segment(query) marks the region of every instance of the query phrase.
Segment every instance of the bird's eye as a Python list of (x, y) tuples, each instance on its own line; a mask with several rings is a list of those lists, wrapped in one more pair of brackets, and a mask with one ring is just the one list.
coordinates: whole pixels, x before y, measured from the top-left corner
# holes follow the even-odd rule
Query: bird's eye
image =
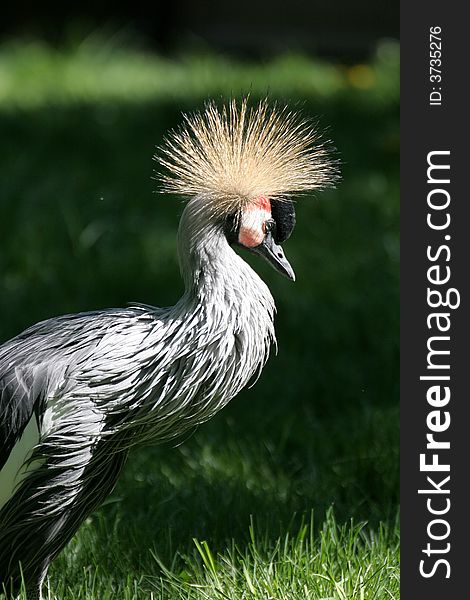
[(270, 232), (274, 232), (276, 227), (276, 222), (273, 220), (275, 219), (269, 219), (263, 223), (263, 232), (266, 234)]

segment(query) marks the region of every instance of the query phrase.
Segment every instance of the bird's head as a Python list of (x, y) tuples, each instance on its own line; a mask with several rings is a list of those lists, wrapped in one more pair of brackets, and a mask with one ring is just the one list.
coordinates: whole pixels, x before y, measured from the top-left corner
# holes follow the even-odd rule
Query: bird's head
[(191, 217), (201, 229), (201, 223), (209, 223), (223, 232), (228, 242), (262, 256), (281, 273), (294, 281), (294, 273), (280, 245), (289, 238), (295, 225), (295, 211), (291, 196), (296, 193), (303, 193), (331, 186), (337, 178), (337, 163), (331, 159), (328, 144), (320, 140), (316, 128), (286, 107), (272, 106), (265, 100), (250, 108), (246, 97), (238, 104), (234, 99), (220, 109), (212, 102), (207, 103), (204, 112), (184, 116), (185, 121), (182, 127), (170, 133), (155, 158), (167, 170), (160, 178), (163, 183), (162, 191), (177, 193), (190, 198)]
[(246, 204), (243, 208), (233, 215), (229, 215), (225, 221), (224, 228), (227, 239), (230, 243), (246, 249), (265, 258), (276, 270), (290, 279), (295, 281), (295, 274), (284, 253), (281, 244), (290, 237), (295, 225), (295, 210), (292, 201), (285, 199), (281, 201), (261, 196)]

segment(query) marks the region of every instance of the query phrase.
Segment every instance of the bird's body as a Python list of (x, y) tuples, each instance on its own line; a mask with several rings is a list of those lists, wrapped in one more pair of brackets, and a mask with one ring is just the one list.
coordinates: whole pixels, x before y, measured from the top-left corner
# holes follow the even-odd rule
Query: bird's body
[[(265, 283), (232, 248), (233, 231), (248, 249), (252, 240), (268, 238), (268, 228), (264, 225), (271, 216), (271, 202), (262, 197), (246, 207), (219, 212), (205, 194), (195, 193), (182, 214), (178, 238), (179, 259), (186, 292), (173, 307), (157, 308), (141, 305), (58, 317), (39, 323), (0, 347), (0, 582), (16, 594), (22, 574), (32, 598), (39, 593), (48, 565), (76, 531), (83, 520), (112, 491), (130, 447), (138, 443), (173, 438), (213, 416), (259, 372), (266, 361), (274, 336), (274, 301)], [(271, 243), (278, 256), (267, 258), (289, 274), (290, 267), (275, 242)], [(258, 252), (259, 242), (251, 248)]]

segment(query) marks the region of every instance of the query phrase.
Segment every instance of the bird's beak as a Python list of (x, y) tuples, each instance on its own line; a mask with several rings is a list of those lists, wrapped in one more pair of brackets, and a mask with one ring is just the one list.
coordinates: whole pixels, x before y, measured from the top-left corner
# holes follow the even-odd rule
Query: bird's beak
[(290, 264), (286, 258), (282, 247), (275, 242), (270, 231), (268, 232), (265, 237), (263, 242), (259, 245), (251, 249), (251, 251), (265, 258), (277, 271), (291, 280), (295, 282), (295, 274)]

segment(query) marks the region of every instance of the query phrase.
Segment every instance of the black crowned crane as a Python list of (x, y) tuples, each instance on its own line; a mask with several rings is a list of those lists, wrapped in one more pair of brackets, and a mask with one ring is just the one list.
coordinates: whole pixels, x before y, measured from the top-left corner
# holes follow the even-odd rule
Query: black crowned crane
[(0, 582), (11, 597), (18, 593), (22, 576), (30, 598), (38, 598), (49, 565), (87, 517), (112, 491), (131, 447), (142, 442), (168, 440), (205, 421), (226, 405), (263, 368), (275, 336), (273, 322), (275, 306), (268, 287), (232, 247), (239, 246), (259, 255), (292, 281), (295, 275), (279, 244), (288, 238), (296, 221), (289, 195), (325, 187), (335, 180), (335, 166), (313, 128), (286, 108), (270, 107), (265, 101), (250, 109), (245, 99), (238, 105), (234, 100), (220, 110), (210, 102), (203, 113), (185, 117), (185, 126), (169, 135), (157, 158), (167, 172), (163, 177), (163, 190), (187, 196), (178, 231), (178, 252), (185, 293), (173, 307), (159, 308), (141, 305), (62, 316), (38, 323), (0, 347)]

